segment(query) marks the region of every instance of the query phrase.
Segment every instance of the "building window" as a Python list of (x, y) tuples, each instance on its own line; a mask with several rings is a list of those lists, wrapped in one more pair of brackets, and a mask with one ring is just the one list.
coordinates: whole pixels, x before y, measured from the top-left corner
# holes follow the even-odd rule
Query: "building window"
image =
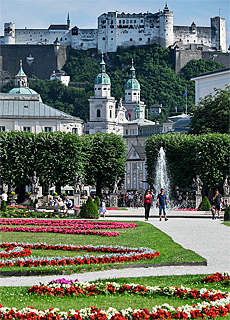
[(142, 41), (142, 38), (139, 38), (139, 41)]
[(101, 117), (101, 112), (98, 108), (97, 113), (97, 117)]
[(105, 37), (103, 37), (102, 40), (105, 40)]
[(132, 37), (131, 39), (130, 37), (130, 41), (133, 41)]
[(30, 132), (30, 127), (23, 127), (23, 131), (28, 132)]
[(126, 135), (128, 135), (128, 129), (126, 129)]
[(28, 105), (24, 105), (24, 108), (28, 108)]
[(121, 24), (121, 20), (119, 20), (119, 24)]
[(44, 131), (47, 132), (51, 132), (52, 130), (52, 128), (50, 127), (44, 127)]
[(134, 23), (136, 23), (136, 20), (134, 20)]
[(6, 131), (5, 128), (6, 130), (5, 126), (0, 126), (0, 133), (2, 131)]
[(78, 128), (72, 128), (72, 133), (77, 134), (78, 132)]
[(113, 38), (110, 39), (113, 40)]

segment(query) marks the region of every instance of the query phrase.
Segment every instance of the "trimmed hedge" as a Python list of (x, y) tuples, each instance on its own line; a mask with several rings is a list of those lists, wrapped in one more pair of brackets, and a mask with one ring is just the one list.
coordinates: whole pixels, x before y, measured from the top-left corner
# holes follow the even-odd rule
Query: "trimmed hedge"
[(230, 221), (230, 207), (228, 204), (225, 209), (224, 217), (224, 221)]
[(198, 211), (209, 211), (211, 209), (211, 205), (207, 197), (205, 196), (200, 204), (198, 208)]
[(80, 213), (80, 217), (82, 218), (97, 219), (99, 218), (99, 214), (98, 209), (96, 205), (93, 201), (92, 197), (89, 197), (87, 201), (82, 206)]

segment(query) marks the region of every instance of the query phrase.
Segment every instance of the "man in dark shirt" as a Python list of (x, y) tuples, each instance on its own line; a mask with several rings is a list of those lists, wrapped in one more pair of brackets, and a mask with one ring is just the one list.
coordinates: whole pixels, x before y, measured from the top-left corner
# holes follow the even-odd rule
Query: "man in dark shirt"
[(221, 207), (220, 207), (223, 202), (222, 197), (222, 195), (218, 193), (220, 192), (217, 190), (215, 190), (215, 194), (212, 200), (213, 200), (213, 202), (215, 206), (215, 211), (219, 212), (218, 213), (218, 215), (217, 219), (220, 219), (220, 211)]
[(159, 215), (160, 219), (159, 220), (161, 221), (162, 208), (163, 210), (165, 221), (169, 220), (166, 217), (166, 208), (168, 208), (168, 203), (166, 194), (164, 194), (164, 190), (162, 187), (160, 195), (159, 193), (157, 197), (157, 204), (159, 208)]

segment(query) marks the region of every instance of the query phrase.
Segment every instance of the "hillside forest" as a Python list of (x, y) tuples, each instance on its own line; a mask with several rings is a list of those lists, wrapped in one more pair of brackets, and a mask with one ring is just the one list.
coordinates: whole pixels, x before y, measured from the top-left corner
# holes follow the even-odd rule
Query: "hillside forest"
[[(141, 87), (141, 100), (145, 102), (147, 109), (154, 104), (162, 104), (162, 113), (155, 118), (148, 113), (149, 120), (165, 121), (170, 116), (185, 112), (186, 108), (186, 97), (182, 96), (187, 86), (187, 99), (188, 113), (194, 104), (195, 98), (195, 85), (191, 78), (201, 73), (223, 68), (224, 66), (212, 60), (191, 60), (181, 71), (179, 75), (174, 72), (173, 53), (170, 49), (163, 48), (156, 45), (151, 46), (131, 47), (127, 49), (123, 48), (118, 48), (117, 52), (106, 54), (104, 58), (106, 65), (106, 71), (111, 80), (111, 94), (119, 101), (120, 97), (124, 100), (124, 93), (125, 82), (129, 79), (130, 75), (131, 60), (134, 59), (134, 66), (136, 70), (136, 75)], [(29, 80), (29, 86), (40, 94), (44, 103), (67, 113), (81, 118), (85, 121), (89, 121), (89, 97), (94, 95), (94, 78), (99, 73), (100, 69), (101, 56), (95, 50), (79, 51), (70, 48), (67, 61), (63, 68), (71, 78), (71, 86), (67, 87), (58, 80), (52, 81), (48, 80), (44, 81), (34, 77)], [(1, 91), (6, 92), (15, 86), (11, 80)]]

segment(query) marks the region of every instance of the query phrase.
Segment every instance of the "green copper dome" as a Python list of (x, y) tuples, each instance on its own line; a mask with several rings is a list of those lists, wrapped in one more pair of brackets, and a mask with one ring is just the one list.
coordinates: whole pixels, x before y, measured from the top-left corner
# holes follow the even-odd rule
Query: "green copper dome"
[(131, 78), (128, 80), (127, 81), (125, 85), (125, 89), (133, 89), (140, 90), (140, 85), (137, 79), (136, 78), (135, 69), (133, 65), (133, 59), (132, 62), (132, 67), (130, 68), (131, 74)]
[(95, 78), (95, 79), (94, 83), (97, 84), (101, 84), (110, 85), (111, 83), (110, 78), (107, 74), (106, 72), (105, 63), (103, 59), (103, 53), (102, 55), (102, 60), (100, 64), (101, 68), (100, 72)]

